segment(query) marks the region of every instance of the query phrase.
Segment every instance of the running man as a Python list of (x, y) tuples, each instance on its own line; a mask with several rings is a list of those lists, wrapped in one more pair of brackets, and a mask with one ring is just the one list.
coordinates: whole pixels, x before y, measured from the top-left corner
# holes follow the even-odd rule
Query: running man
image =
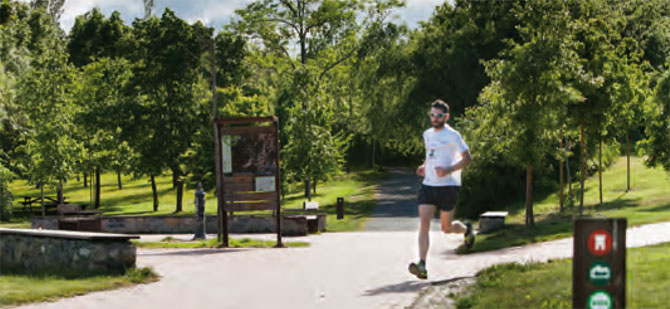
[(423, 165), (419, 166), (416, 171), (417, 175), (424, 178), (418, 197), (420, 222), (419, 235), (419, 262), (409, 264), (409, 271), (420, 279), (427, 279), (426, 262), (427, 253), (429, 248), (429, 239), (430, 225), (435, 213), (436, 209), (440, 209), (441, 230), (447, 234), (457, 233), (464, 234), (466, 247), (471, 248), (474, 243), (475, 238), (471, 222), (464, 224), (458, 221), (453, 221), (455, 209), (461, 184), (461, 170), (470, 164), (472, 160), (468, 147), (460, 134), (446, 123), (450, 116), (449, 107), (443, 100), (437, 100), (431, 104), (430, 116), (431, 128), (425, 131), (423, 135), (426, 152), (426, 157)]

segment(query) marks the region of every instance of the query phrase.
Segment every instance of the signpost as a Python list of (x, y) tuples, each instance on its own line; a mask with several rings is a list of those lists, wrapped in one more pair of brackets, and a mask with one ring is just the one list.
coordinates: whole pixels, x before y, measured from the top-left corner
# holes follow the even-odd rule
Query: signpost
[(627, 223), (626, 219), (577, 219), (574, 224), (573, 259), (573, 308), (597, 308), (608, 309), (625, 307), (626, 249), (626, 231)]

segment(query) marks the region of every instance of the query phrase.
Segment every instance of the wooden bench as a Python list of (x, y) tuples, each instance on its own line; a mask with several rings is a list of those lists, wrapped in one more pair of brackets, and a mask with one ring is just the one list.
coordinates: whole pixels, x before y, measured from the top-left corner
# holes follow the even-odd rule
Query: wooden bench
[(480, 215), (479, 226), (479, 233), (485, 234), (496, 230), (504, 227), (505, 223), (505, 219), (509, 212), (503, 211), (490, 211), (484, 213)]
[(321, 232), (325, 230), (326, 213), (317, 211), (319, 210), (319, 203), (315, 201), (309, 202), (303, 202), (303, 208), (296, 208), (290, 209), (286, 208), (281, 210), (286, 214), (297, 214), (305, 217), (307, 221), (307, 227), (308, 233), (316, 233)]

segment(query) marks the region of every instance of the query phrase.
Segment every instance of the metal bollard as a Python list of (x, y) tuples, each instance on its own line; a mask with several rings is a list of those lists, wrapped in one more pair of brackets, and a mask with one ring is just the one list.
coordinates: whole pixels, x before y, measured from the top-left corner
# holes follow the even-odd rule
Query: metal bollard
[(344, 198), (342, 197), (337, 197), (337, 206), (336, 204), (337, 219), (340, 220), (344, 218)]

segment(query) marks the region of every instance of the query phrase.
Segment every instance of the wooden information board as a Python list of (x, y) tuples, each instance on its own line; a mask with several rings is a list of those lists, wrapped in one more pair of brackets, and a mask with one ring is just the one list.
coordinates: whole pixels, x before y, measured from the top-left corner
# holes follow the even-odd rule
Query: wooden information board
[(216, 171), (220, 186), (217, 191), (219, 201), (220, 226), (219, 230), (223, 235), (224, 246), (228, 247), (228, 212), (266, 210), (273, 210), (277, 221), (277, 245), (281, 246), (280, 172), (279, 167), (278, 121), (276, 117), (236, 117), (232, 118), (216, 118), (220, 138), (217, 143), (216, 147), (220, 147), (221, 158), (217, 158), (222, 168)]

